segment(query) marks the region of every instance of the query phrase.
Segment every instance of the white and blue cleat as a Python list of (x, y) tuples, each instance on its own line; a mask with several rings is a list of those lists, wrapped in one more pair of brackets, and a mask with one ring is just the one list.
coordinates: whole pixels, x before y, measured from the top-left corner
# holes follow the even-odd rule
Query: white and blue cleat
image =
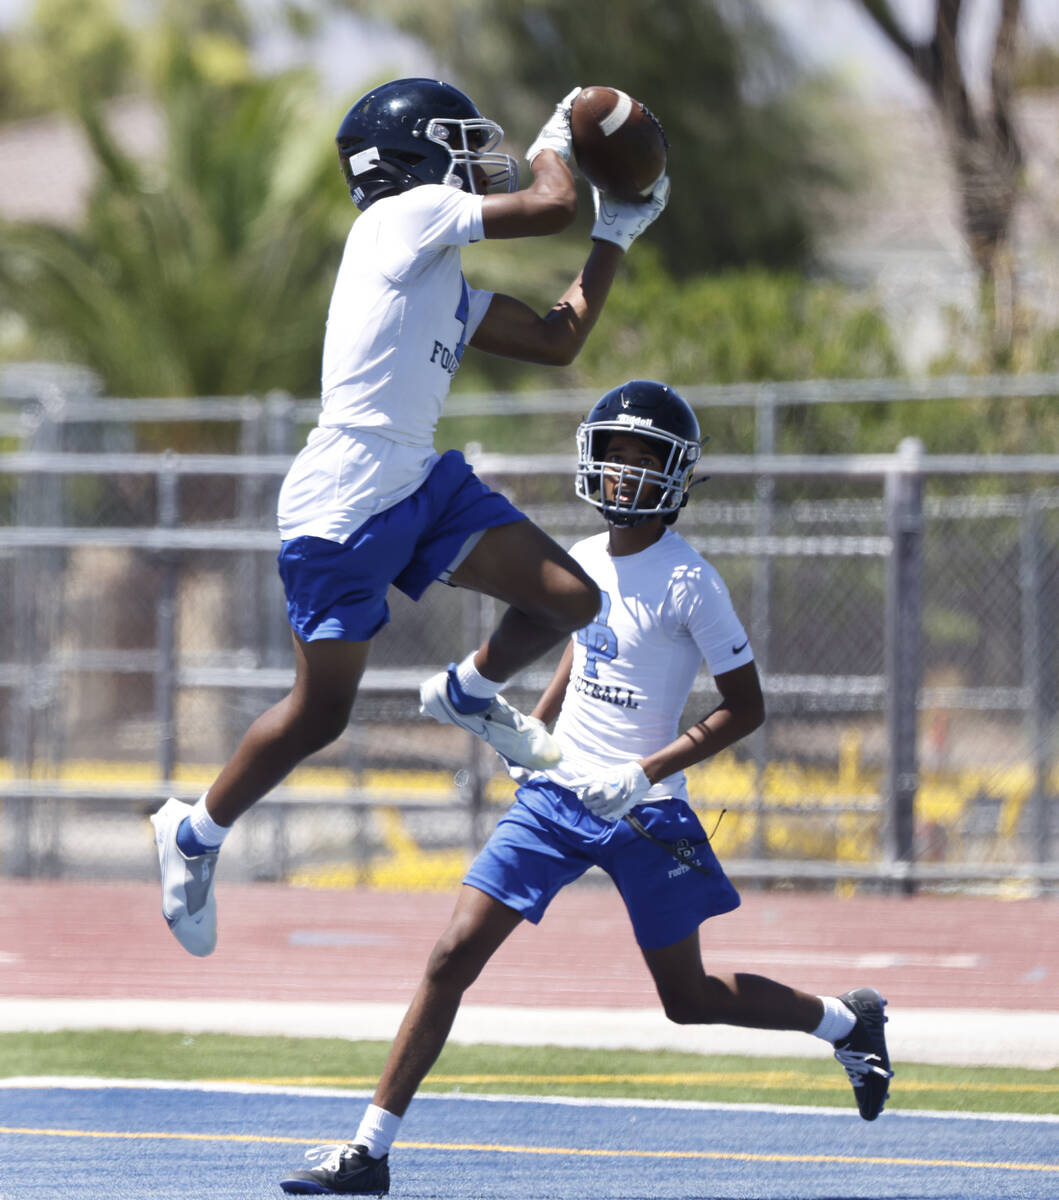
[(162, 884), (162, 913), (172, 933), (189, 953), (201, 957), (211, 954), (217, 943), (217, 913), (213, 886), (219, 851), (215, 850), (189, 857), (182, 852), (175, 839), (182, 820), (192, 811), (191, 806), (171, 797), (150, 819), (154, 827)]
[(561, 749), (542, 722), (515, 709), (499, 695), (484, 703), (480, 712), (462, 713), (453, 705), (449, 689), (450, 676), (454, 677), (454, 665), (446, 671), (440, 672), (423, 683), (420, 689), (420, 711), (442, 723), (453, 724), (483, 739), (510, 763), (535, 770), (543, 770), (557, 765), (562, 756)]

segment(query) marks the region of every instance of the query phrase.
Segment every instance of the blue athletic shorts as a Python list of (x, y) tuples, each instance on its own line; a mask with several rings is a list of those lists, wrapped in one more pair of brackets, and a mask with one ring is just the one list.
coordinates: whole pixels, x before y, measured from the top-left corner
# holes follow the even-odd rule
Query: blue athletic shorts
[(469, 538), (489, 528), (527, 519), (511, 502), (479, 481), (458, 450), (444, 452), (423, 484), (409, 497), (371, 518), (342, 544), (308, 535), (284, 541), (278, 557), (279, 571), (284, 585), (290, 625), (305, 642), (328, 638), (365, 642), (389, 621), (386, 593), (391, 583), (415, 601), (453, 562)]
[(677, 943), (695, 931), (706, 919), (738, 908), (741, 899), (714, 854), (701, 824), (685, 800), (672, 799), (640, 806), (634, 812), (646, 829), (669, 845), (685, 842), (693, 848), (694, 860), (709, 873), (705, 875), (680, 862), (665, 849), (645, 839), (626, 822), (606, 823), (588, 811), (573, 792), (541, 777), (517, 789), (515, 801), (472, 864), (463, 882), (488, 894), (537, 924), (557, 892), (596, 864), (612, 877), (624, 900), (640, 948), (657, 949)]

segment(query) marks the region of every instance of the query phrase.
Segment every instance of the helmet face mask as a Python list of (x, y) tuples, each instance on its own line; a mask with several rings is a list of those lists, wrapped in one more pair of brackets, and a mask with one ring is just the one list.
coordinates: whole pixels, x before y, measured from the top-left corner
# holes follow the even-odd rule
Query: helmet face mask
[[(653, 381), (635, 380), (607, 393), (594, 407), (577, 432), (578, 465), (575, 480), (575, 494), (598, 509), (611, 525), (635, 525), (653, 517), (662, 517), (667, 524), (673, 523), (685, 503), (702, 445), (697, 420), (684, 399), (666, 385)], [(658, 470), (637, 463), (608, 461), (608, 450), (616, 434), (628, 434), (644, 442), (661, 464)]]
[(513, 157), (495, 150), (504, 136), (501, 126), (482, 116), (469, 97), (451, 85), (436, 80), (415, 78), (392, 81), (366, 94), (352, 106), (341, 123), (336, 139), (342, 170), (354, 202), (363, 210), (382, 197), (396, 194), (426, 183), (437, 183), (478, 194), (493, 190), (517, 190), (519, 169)]
[(518, 167), (510, 155), (493, 151), (503, 139), (503, 130), (497, 123), (485, 118), (463, 120), (433, 119), (426, 122), (423, 132), (425, 138), (446, 148), (453, 163), (440, 183), (478, 193), (476, 174), (483, 183), (482, 192), (516, 190), (518, 182)]

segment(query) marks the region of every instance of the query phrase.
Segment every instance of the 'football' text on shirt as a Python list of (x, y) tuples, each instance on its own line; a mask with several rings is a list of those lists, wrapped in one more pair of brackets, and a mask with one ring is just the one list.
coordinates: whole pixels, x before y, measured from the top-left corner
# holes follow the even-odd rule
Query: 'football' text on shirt
[(440, 341), (435, 339), (433, 345), (433, 351), (430, 358), (430, 363), (439, 363), (450, 375), (454, 375), (459, 368), (461, 357), (459, 353), (448, 348)]
[(639, 708), (639, 703), (634, 697), (634, 693), (631, 688), (622, 686), (600, 684), (581, 675), (577, 675), (574, 680), (574, 690), (595, 699), (599, 699), (607, 703), (630, 709)]

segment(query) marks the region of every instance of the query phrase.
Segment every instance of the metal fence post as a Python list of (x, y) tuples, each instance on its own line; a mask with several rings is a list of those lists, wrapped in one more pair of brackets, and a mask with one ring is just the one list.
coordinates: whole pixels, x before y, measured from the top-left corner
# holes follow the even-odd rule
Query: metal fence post
[(916, 889), (910, 875), (915, 853), (915, 807), (918, 782), (918, 704), (921, 681), (921, 641), (923, 546), (923, 480), (921, 460), (924, 448), (919, 438), (906, 438), (898, 445), (898, 465), (885, 476), (885, 500), (887, 528), (892, 543), (886, 582), (886, 661), (887, 691), (886, 714), (889, 755), (887, 778), (888, 816), (884, 841), (885, 854), (896, 877), (904, 879), (902, 890), (909, 894)]
[[(12, 703), (11, 752), (15, 774), (27, 780), (39, 772), (41, 743), (48, 744), (42, 721), (55, 683), (47, 660), (54, 648), (50, 643), (52, 609), (56, 600), (49, 573), (56, 552), (26, 546), (16, 551), (13, 576), (14, 644), (18, 653), (19, 680)], [(18, 479), (15, 504), (15, 524), (27, 527), (62, 524), (61, 481), (30, 474)], [(25, 796), (9, 798), (4, 807), (12, 823), (6, 872), (13, 876), (31, 876), (38, 870), (34, 833), (34, 801)], [(61, 449), (61, 415), (65, 397), (59, 388), (48, 385), (35, 398), (34, 409), (23, 418), (28, 450), (44, 453)]]
[[(175, 698), (176, 684), (176, 618), (178, 569), (175, 550), (162, 550), (158, 556), (161, 574), (156, 621), (156, 642), (157, 662), (155, 678), (155, 712), (158, 731), (158, 762), (160, 777), (164, 782), (172, 780), (176, 758)], [(178, 475), (173, 454), (167, 450), (165, 464), (157, 476), (157, 518), (160, 529), (176, 529), (178, 517)]]
[[(755, 663), (763, 679), (767, 676), (770, 658), (772, 558), (770, 553), (763, 549), (754, 554), (751, 605), (751, 632)], [(764, 780), (769, 758), (768, 721), (751, 735), (750, 746), (755, 766), (754, 801), (755, 823), (752, 852), (756, 858), (768, 857), (768, 813), (764, 792)], [(758, 394), (755, 405), (755, 453), (759, 456), (773, 456), (776, 451), (776, 398), (771, 388), (763, 388)], [(776, 480), (772, 475), (759, 475), (755, 481), (755, 536), (763, 541), (773, 533)]]
[[(267, 656), (264, 650), (264, 623), (261, 618), (263, 610), (261, 556), (252, 549), (238, 555), (234, 566), (241, 602), (235, 615), (239, 626), (237, 633), (240, 643), (254, 652), (258, 665), (265, 663)], [(246, 400), (240, 428), (239, 453), (246, 458), (264, 453), (266, 433), (266, 418), (262, 406), (255, 401)], [(237, 498), (237, 518), (243, 528), (255, 528), (260, 518), (262, 504), (263, 482), (260, 476), (247, 474), (239, 478)]]
[[(18, 671), (17, 687), (12, 696), (10, 743), (15, 776), (29, 779), (33, 772), (35, 733), (33, 684), (38, 651), (37, 644), (36, 611), (33, 599), (38, 581), (34, 577), (39, 551), (24, 547), (15, 551), (12, 583), (12, 615)], [(4, 800), (3, 810), (10, 823), (9, 847), (5, 873), (17, 877), (31, 875), (31, 823), (32, 801), (26, 797), (11, 797)], [(25, 475), (18, 481), (15, 514), (18, 525), (33, 525), (33, 507), (38, 480)]]
[[(277, 574), (275, 556), (258, 552), (254, 555), (256, 566), (254, 576), (255, 598), (254, 603), (258, 621), (257, 645), (260, 665), (270, 668), (283, 667), (291, 662), (291, 638), (284, 593)], [(261, 409), (259, 451), (272, 455), (293, 455), (295, 451), (295, 403), (287, 392), (275, 391), (268, 394)], [(276, 877), (285, 880), (291, 868), (290, 806), (278, 805), (270, 808), (272, 824), (272, 861)], [(255, 522), (267, 520), (274, 528), (277, 496), (273, 480), (261, 477), (255, 492), (258, 511), (253, 518)], [(347, 764), (356, 779), (360, 778), (361, 762), (355, 739), (346, 739)], [(355, 819), (364, 824), (364, 819), (355, 808)], [(277, 533), (276, 551), (280, 547)], [(270, 509), (266, 517), (266, 503)]]
[[(271, 667), (284, 666), (290, 662), (291, 650), (290, 633), (283, 590), (279, 585), (275, 557), (270, 555), (263, 562), (264, 569), (262, 582), (265, 665)], [(265, 406), (265, 453), (272, 455), (287, 455), (292, 457), (295, 453), (296, 413), (295, 403), (289, 393), (273, 392), (267, 396)], [(267, 481), (262, 489), (261, 496), (268, 496), (270, 509), (268, 519), (274, 528), (278, 482)], [(277, 535), (276, 552), (280, 548)]]
[(296, 424), (296, 405), (292, 396), (287, 392), (275, 391), (268, 394), (265, 404), (266, 414), (266, 445), (268, 454), (294, 454), (296, 450), (295, 442)]
[(1049, 760), (1045, 657), (1047, 653), (1044, 620), (1045, 605), (1043, 571), (1045, 544), (1043, 533), (1041, 495), (1033, 494), (1026, 501), (1021, 520), (1020, 556), (1020, 584), (1022, 611), (1022, 683), (1027, 694), (1026, 733), (1032, 767), (1033, 782), (1030, 806), (1033, 848), (1026, 858), (1043, 866), (1051, 861), (1050, 801), (1048, 783)]

